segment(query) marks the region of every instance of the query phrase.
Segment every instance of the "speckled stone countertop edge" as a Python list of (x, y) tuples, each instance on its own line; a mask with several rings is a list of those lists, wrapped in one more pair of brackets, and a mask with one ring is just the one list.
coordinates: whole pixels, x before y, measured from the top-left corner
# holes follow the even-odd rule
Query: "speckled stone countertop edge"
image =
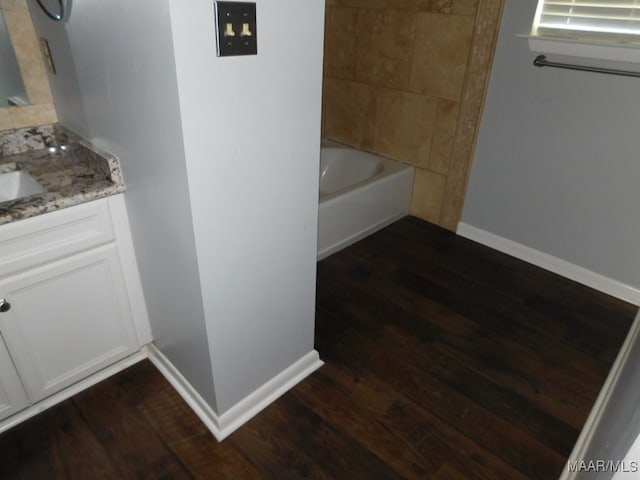
[[(30, 147), (22, 150), (19, 145), (11, 145), (17, 153), (0, 155), (0, 174), (18, 170), (27, 170), (48, 190), (43, 193), (0, 203), (0, 225), (32, 217), (125, 192), (126, 188), (121, 174), (120, 163), (117, 157), (76, 134), (63, 126), (56, 124), (47, 129), (46, 148), (37, 148), (43, 144), (28, 138), (28, 134), (41, 135), (41, 131), (34, 129), (29, 132), (22, 131), (17, 137), (26, 139)], [(55, 135), (49, 135), (52, 130)]]
[(125, 192), (126, 188), (122, 185), (113, 185), (112, 187), (97, 189), (88, 194), (81, 193), (67, 197), (49, 200), (45, 203), (38, 205), (30, 205), (20, 209), (20, 215), (11, 214), (11, 211), (7, 212), (0, 210), (0, 225), (6, 224), (62, 209)]

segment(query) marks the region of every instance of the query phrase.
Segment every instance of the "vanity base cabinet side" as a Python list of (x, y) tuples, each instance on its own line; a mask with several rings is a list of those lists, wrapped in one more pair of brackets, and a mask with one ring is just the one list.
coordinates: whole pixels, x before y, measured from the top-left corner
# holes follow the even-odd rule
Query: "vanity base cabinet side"
[(29, 406), (30, 403), (8, 351), (1, 336), (0, 339), (0, 421), (11, 416)]
[(125, 194), (119, 194), (108, 198), (112, 226), (117, 243), (124, 281), (132, 314), (137, 337), (140, 346), (151, 343), (153, 338), (140, 275), (138, 267), (130, 225), (125, 202)]

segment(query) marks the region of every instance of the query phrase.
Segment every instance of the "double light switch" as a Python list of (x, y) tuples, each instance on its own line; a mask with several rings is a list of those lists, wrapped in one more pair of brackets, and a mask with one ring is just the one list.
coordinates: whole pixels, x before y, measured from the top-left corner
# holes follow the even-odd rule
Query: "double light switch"
[(217, 56), (252, 55), (257, 54), (256, 9), (256, 3), (242, 2), (215, 1), (217, 38)]

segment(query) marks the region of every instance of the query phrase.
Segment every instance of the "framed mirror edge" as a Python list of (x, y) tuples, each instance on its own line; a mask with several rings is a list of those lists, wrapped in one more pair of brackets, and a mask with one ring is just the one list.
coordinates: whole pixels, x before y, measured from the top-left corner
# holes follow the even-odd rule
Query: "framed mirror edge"
[(5, 19), (12, 41), (29, 100), (30, 104), (26, 106), (20, 106), (0, 108), (0, 131), (12, 129), (51, 124), (57, 122), (57, 116), (54, 105), (48, 78), (41, 55), (39, 43), (32, 20), (27, 0), (0, 0), (0, 8)]

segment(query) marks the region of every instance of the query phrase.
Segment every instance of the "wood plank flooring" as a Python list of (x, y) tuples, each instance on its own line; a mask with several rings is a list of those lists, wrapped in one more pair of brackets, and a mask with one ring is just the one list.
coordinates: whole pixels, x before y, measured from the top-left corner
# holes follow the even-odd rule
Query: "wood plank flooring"
[(633, 319), (637, 308), (409, 217), (318, 264), (316, 342), (325, 366), (219, 444), (148, 361), (142, 362), (0, 436), (0, 479), (288, 479), (292, 478), (379, 479), (557, 479)]

